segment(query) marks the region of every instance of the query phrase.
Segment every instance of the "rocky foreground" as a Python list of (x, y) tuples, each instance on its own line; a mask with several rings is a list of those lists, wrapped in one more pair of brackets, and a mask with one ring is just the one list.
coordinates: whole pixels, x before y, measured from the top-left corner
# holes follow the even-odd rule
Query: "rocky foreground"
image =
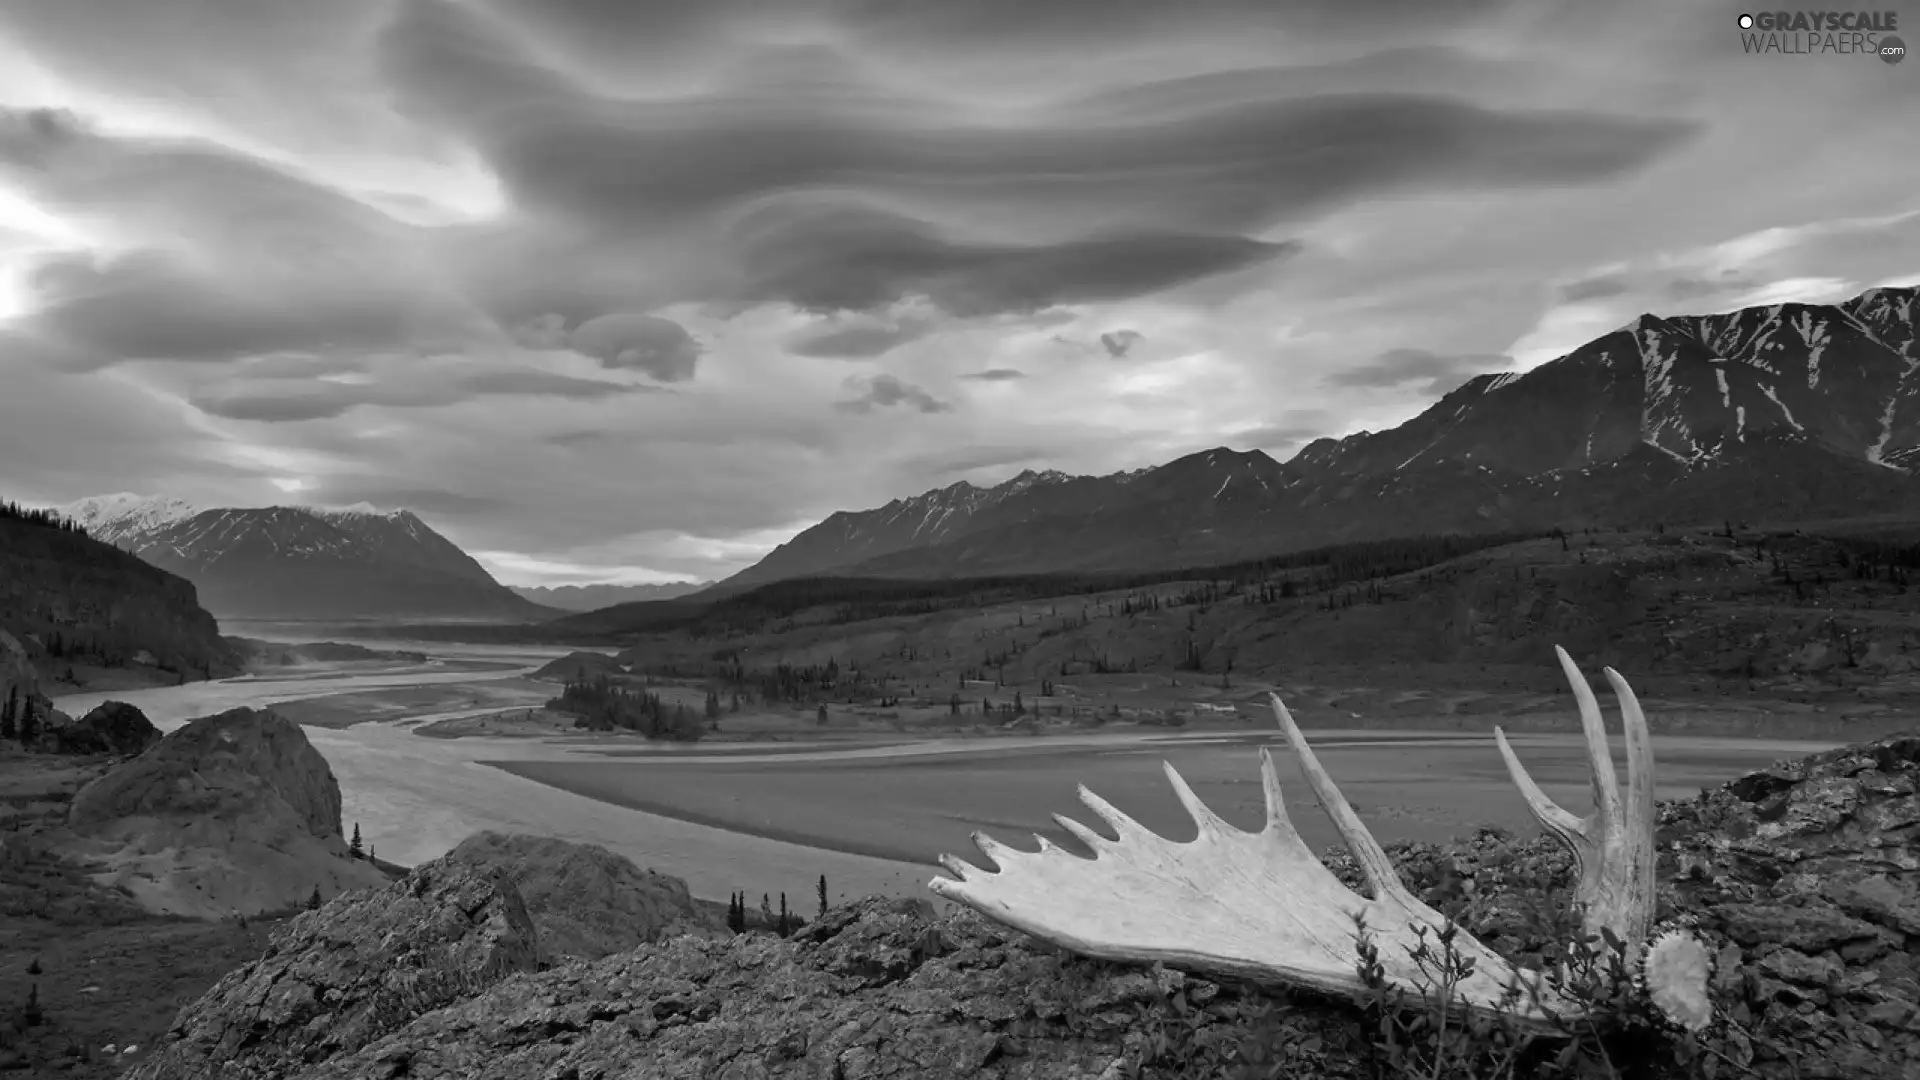
[[(788, 940), (761, 933), (714, 935), (669, 888), (633, 932), (634, 946), (598, 959), (544, 960), (540, 912), (529, 912), (510, 860), (473, 856), (546, 847), (583, 888), (535, 887), (545, 906), (633, 876), (557, 841), (485, 840), (381, 889), (348, 893), (284, 926), (263, 957), (230, 975), (179, 1016), (163, 1043), (132, 1078), (472, 1078), (979, 1077), (1107, 1080), (1125, 1076), (1370, 1076), (1354, 1007), (1077, 958), (963, 912), (940, 918), (924, 901), (871, 899), (831, 910)], [(1724, 1076), (1898, 1078), (1920, 1076), (1920, 734), (1786, 762), (1661, 812), (1662, 912), (1691, 914), (1719, 954), (1714, 990)], [(1394, 854), (1408, 883), (1503, 954), (1533, 962), (1558, 929), (1539, 914), (1563, 906), (1567, 859), (1555, 848), (1485, 833), (1451, 849), (1403, 845)], [(578, 910), (554, 925), (583, 926)]]

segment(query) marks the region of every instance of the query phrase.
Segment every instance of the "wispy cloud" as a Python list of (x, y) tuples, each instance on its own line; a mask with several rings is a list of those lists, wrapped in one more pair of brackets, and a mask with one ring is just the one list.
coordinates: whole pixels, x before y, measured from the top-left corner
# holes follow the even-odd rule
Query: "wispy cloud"
[(1443, 0), (894, 3), (546, 0), (258, 0), (206, 19), (197, 0), (68, 0), (0, 9), (0, 454), (19, 496), (55, 500), (135, 487), (215, 503), (285, 498), (410, 501), (469, 547), (560, 565), (718, 577), (830, 511), (1034, 466), (1109, 473), (1235, 438), (1284, 455), (1311, 436), (1397, 423), (1479, 370), (1531, 367), (1645, 311), (1699, 310), (1862, 287), (1920, 268), (1911, 183), (1920, 153), (1904, 69), (1742, 56), (1725, 12), (1640, 0), (1623, 5)]

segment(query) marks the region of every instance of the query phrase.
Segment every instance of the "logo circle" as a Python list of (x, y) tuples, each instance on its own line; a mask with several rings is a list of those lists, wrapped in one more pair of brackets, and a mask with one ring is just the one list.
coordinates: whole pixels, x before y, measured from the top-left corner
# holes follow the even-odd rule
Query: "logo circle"
[(1750, 14), (1741, 14), (1738, 18), (1738, 26), (1742, 29), (1751, 29), (1754, 24), (1754, 17)]
[(1903, 42), (1899, 37), (1891, 35), (1879, 37), (1880, 57), (1883, 62), (1890, 65), (1897, 64), (1904, 58), (1906, 50)]

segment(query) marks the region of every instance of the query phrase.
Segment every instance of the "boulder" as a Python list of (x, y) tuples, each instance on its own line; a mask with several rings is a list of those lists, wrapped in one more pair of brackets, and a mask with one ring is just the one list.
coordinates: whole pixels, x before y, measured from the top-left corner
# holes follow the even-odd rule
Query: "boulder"
[(136, 706), (123, 702), (109, 701), (97, 707), (80, 719), (71, 723), (49, 728), (56, 752), (70, 754), (110, 754), (120, 756), (137, 756), (162, 740), (163, 735)]
[(632, 861), (599, 845), (573, 843), (548, 837), (487, 831), (472, 835), (442, 858), (446, 861), (504, 875), (515, 886), (538, 930), (543, 957), (554, 960), (599, 958), (656, 941), (671, 933), (725, 931), (693, 900), (683, 880), (636, 866)]
[(132, 817), (190, 817), (228, 821), (270, 822), (324, 839), (341, 839), (341, 799), (338, 783), (324, 757), (312, 747), (299, 726), (273, 712), (242, 708), (193, 720), (161, 740), (156, 749), (103, 775), (74, 796), (70, 821), (77, 828)]
[(127, 1076), (129, 1080), (278, 1080), (342, 1054), (350, 1054), (435, 1008), (470, 997), (511, 973), (536, 968), (535, 930), (513, 885), (470, 867), (441, 862), (428, 864), (382, 890), (355, 892), (301, 915), (276, 932), (264, 956), (228, 974), (204, 996), (181, 1011), (161, 1043)]
[(29, 658), (27, 650), (21, 641), (5, 630), (0, 628), (0, 706), (4, 706), (8, 700), (30, 703), (38, 716), (47, 717), (51, 710), (51, 702), (41, 690), (37, 670)]
[(84, 841), (81, 851), (101, 883), (125, 889), (145, 908), (162, 913), (212, 917), (280, 910), (303, 902), (317, 890), (324, 900), (346, 890), (383, 885), (389, 879), (370, 862), (351, 857), (341, 833), (339, 786), (323, 756), (308, 741), (299, 726), (271, 712), (239, 709), (190, 721), (138, 757), (121, 763), (75, 793), (67, 823)]

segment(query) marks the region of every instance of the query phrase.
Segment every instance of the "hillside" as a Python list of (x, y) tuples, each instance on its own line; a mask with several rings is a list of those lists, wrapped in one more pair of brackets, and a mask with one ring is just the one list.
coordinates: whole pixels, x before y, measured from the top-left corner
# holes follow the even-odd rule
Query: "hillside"
[(1396, 429), (1312, 441), (1284, 464), (1262, 453), (1215, 448), (1150, 469), (1093, 477), (1029, 471), (989, 489), (963, 482), (866, 511), (835, 513), (718, 587), (722, 592), (808, 575), (914, 578), (1150, 569), (1242, 560), (1324, 544), (1422, 533), (1661, 524), (1800, 523), (1872, 513), (1920, 513), (1920, 481), (1909, 468), (1920, 456), (1920, 359), (1914, 289), (1877, 289), (1837, 305), (1785, 304), (1706, 316), (1644, 316), (1526, 374), (1479, 375)]
[(214, 617), (201, 606), (193, 583), (40, 514), (9, 507), (0, 507), (0, 626), (23, 644), (28, 658), (39, 671), (42, 692), (53, 694), (110, 680), (117, 685), (160, 684), (237, 674), (238, 661), (221, 637)]
[(960, 690), (967, 711), (1023, 693), (1026, 703), (1068, 716), (1116, 693), (1190, 710), (1195, 695), (1228, 702), (1255, 698), (1261, 685), (1337, 687), (1348, 711), (1391, 713), (1508, 707), (1520, 696), (1556, 693), (1555, 674), (1538, 663), (1555, 646), (1635, 674), (1637, 688), (1673, 700), (1762, 703), (1770, 714), (1800, 709), (1889, 722), (1920, 698), (1920, 595), (1909, 584), (1920, 563), (1916, 530), (1868, 522), (1834, 535), (1759, 530), (1601, 530), (1532, 538), (1437, 538), (1347, 546), (1237, 566), (1136, 575), (1133, 581), (1098, 576), (916, 581), (803, 580), (766, 586), (709, 603), (639, 605), (560, 620), (551, 627), (598, 628), (626, 643), (616, 660), (640, 672), (702, 678), (759, 696), (783, 665), (799, 699), (942, 708)]
[(558, 613), (523, 598), (495, 582), (479, 563), (408, 510), (383, 513), (367, 508), (324, 510), (303, 507), (229, 508), (198, 510), (173, 500), (112, 496), (79, 501), (66, 509), (143, 560), (195, 582), (207, 607), (225, 617), (310, 619), (408, 616), (412, 617), (538, 620)]

